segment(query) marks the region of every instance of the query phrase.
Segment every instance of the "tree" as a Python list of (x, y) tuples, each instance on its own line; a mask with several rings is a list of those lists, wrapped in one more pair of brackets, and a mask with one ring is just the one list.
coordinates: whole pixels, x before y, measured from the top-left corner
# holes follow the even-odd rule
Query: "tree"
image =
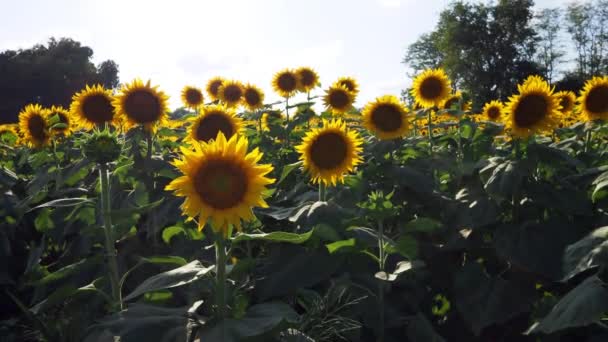
[(14, 51), (8, 50), (0, 53), (0, 123), (14, 122), (18, 121), (18, 112), (29, 103), (38, 103), (44, 106), (61, 105), (65, 107), (69, 106), (73, 94), (81, 89), (87, 84), (101, 83), (107, 87), (114, 88), (118, 83), (118, 67), (116, 63), (110, 60), (102, 63), (97, 67), (90, 61), (94, 51), (87, 46), (83, 46), (78, 42), (68, 38), (62, 38), (58, 40), (51, 38), (46, 46), (40, 44), (28, 49)]
[(596, 0), (583, 3), (578, 2), (568, 5), (566, 12), (567, 26), (567, 30), (571, 37), (576, 51), (576, 62), (577, 68), (576, 72), (583, 78), (601, 74), (608, 72), (608, 59), (607, 55), (608, 51), (608, 0)]
[(535, 17), (535, 23), (534, 27), (539, 37), (538, 45), (537, 60), (544, 70), (545, 77), (551, 84), (558, 72), (558, 67), (565, 54), (564, 48), (559, 36), (560, 30), (562, 25), (561, 18), (561, 10), (558, 8), (542, 9)]

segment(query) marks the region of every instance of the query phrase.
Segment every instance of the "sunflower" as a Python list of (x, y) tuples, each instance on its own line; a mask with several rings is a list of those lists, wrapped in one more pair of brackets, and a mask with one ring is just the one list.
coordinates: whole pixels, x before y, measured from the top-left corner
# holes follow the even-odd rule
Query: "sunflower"
[(206, 91), (210, 98), (214, 101), (218, 101), (219, 99), (219, 89), (220, 87), (223, 83), (225, 81), (224, 78), (217, 76), (219, 77), (214, 77), (209, 80), (206, 86)]
[(504, 105), (502, 102), (495, 100), (492, 101), (487, 103), (484, 106), (482, 114), (481, 114), (484, 119), (490, 121), (499, 122), (501, 118), (501, 114), (503, 111)]
[(578, 106), (579, 110), (589, 121), (599, 119), (608, 120), (608, 76), (604, 76), (602, 77), (594, 77), (586, 82), (582, 90), (578, 99), (579, 104)]
[(224, 80), (222, 84), (219, 88), (218, 93), (219, 100), (229, 107), (237, 107), (241, 102), (244, 92), (244, 87), (241, 82), (233, 80)]
[(401, 137), (408, 133), (409, 127), (407, 116), (408, 111), (403, 104), (399, 101), (397, 97), (390, 95), (378, 97), (375, 101), (367, 103), (362, 112), (362, 117), (363, 125), (380, 139), (385, 140), (393, 139)]
[(317, 73), (311, 68), (307, 67), (301, 67), (297, 69), (296, 68), (295, 72), (298, 77), (299, 81), (299, 85), (297, 90), (301, 92), (307, 93), (319, 85), (319, 77)]
[(440, 106), (441, 108), (445, 110), (449, 110), (456, 106), (456, 105), (460, 103), (462, 104), (456, 109), (463, 111), (468, 111), (471, 109), (472, 105), (471, 101), (463, 102), (461, 103), (461, 102), (463, 98), (461, 91), (456, 91), (456, 92), (448, 97)]
[(18, 124), (0, 124), (0, 142), (13, 144), (17, 141), (19, 137), (18, 130)]
[(340, 77), (334, 84), (334, 86), (340, 86), (345, 87), (345, 88), (356, 96), (359, 92), (359, 86), (357, 82), (354, 78), (350, 77)]
[(559, 115), (559, 102), (557, 98), (553, 96), (553, 90), (546, 81), (535, 80), (529, 82), (525, 85), (518, 85), (519, 94), (510, 97), (508, 102), (503, 109), (506, 128), (511, 130), (512, 134), (519, 137), (526, 137), (537, 132), (548, 132), (556, 126)]
[(243, 103), (249, 111), (254, 111), (264, 106), (264, 93), (256, 86), (251, 84), (247, 84), (244, 88), (243, 95)]
[(450, 96), (451, 90), (451, 83), (443, 69), (428, 69), (414, 79), (413, 86), (411, 90), (411, 94), (415, 99), (416, 103), (425, 108), (430, 108), (439, 105)]
[(313, 129), (307, 133), (302, 142), (296, 149), (300, 154), (300, 158), (303, 162), (303, 167), (310, 175), (313, 183), (323, 182), (326, 186), (330, 184), (334, 185), (338, 182), (344, 182), (344, 174), (353, 170), (355, 166), (362, 161), (360, 154), (362, 151), (362, 141), (356, 132), (348, 129), (343, 121), (335, 119), (331, 121), (323, 120), (323, 127)]
[(559, 91), (561, 92), (557, 92), (554, 96), (559, 100), (559, 102), (561, 109), (560, 108), (561, 113), (565, 115), (569, 115), (572, 111), (574, 108), (576, 101), (576, 95), (571, 91)]
[(525, 86), (531, 83), (536, 82), (546, 82), (546, 81), (542, 76), (536, 75), (529, 75), (522, 83), (523, 86)]
[(121, 118), (124, 131), (138, 125), (143, 125), (146, 130), (152, 130), (158, 125), (164, 124), (168, 119), (167, 110), (168, 112), (168, 96), (163, 92), (158, 90), (158, 86), (151, 86), (149, 79), (145, 84), (141, 79), (135, 79), (129, 84), (124, 85), (121, 89), (120, 94), (116, 96), (113, 103), (117, 110), (117, 115)]
[(188, 130), (187, 136), (187, 140), (191, 141), (208, 142), (217, 137), (218, 133), (222, 132), (225, 137), (229, 139), (234, 135), (237, 135), (243, 129), (243, 123), (241, 118), (237, 117), (233, 109), (228, 108), (223, 105), (211, 105), (201, 108), (200, 115), (192, 119), (192, 123)]
[(19, 114), (19, 130), (22, 132), (24, 140), (29, 147), (41, 147), (49, 144), (51, 135), (49, 129), (48, 114), (48, 110), (44, 109), (38, 104), (29, 104)]
[(353, 92), (349, 91), (346, 87), (338, 85), (332, 85), (326, 92), (326, 94), (323, 99), (325, 106), (335, 114), (340, 115), (345, 113), (352, 108), (355, 96)]
[(282, 122), (285, 118), (285, 117), (282, 112), (276, 111), (268, 111), (270, 112), (265, 112), (262, 114), (261, 121), (261, 127), (263, 131), (267, 131), (270, 130), (270, 127), (277, 124), (282, 123)]
[(289, 97), (293, 95), (300, 86), (300, 80), (297, 74), (293, 70), (289, 69), (285, 69), (275, 74), (274, 79), (273, 77), (272, 85), (276, 93), (283, 97)]
[(84, 129), (89, 130), (107, 123), (116, 125), (119, 121), (113, 102), (113, 96), (111, 91), (106, 89), (100, 85), (95, 85), (91, 87), (87, 86), (82, 91), (74, 95), (70, 107), (70, 113), (76, 125)]
[(185, 107), (193, 109), (197, 109), (199, 106), (203, 105), (204, 99), (201, 89), (193, 86), (186, 86), (182, 89), (181, 96), (181, 100)]
[(73, 123), (71, 119), (69, 111), (65, 109), (61, 106), (52, 106), (48, 111), (49, 119), (56, 115), (58, 118), (58, 123), (64, 124), (66, 126), (61, 128), (55, 127), (51, 128), (52, 135), (57, 135), (67, 137), (72, 133), (73, 129)]
[(208, 220), (214, 231), (226, 234), (230, 225), (240, 230), (242, 220), (250, 221), (255, 218), (251, 207), (268, 207), (262, 196), (267, 186), (275, 181), (265, 176), (274, 169), (269, 164), (258, 164), (263, 155), (257, 148), (248, 153), (248, 141), (243, 137), (232, 136), (228, 141), (220, 131), (212, 143), (194, 144), (194, 151), (181, 147), (182, 159), (174, 159), (173, 164), (184, 174), (167, 185), (165, 189), (174, 191), (177, 196), (186, 198), (181, 207), (184, 214), (190, 218), (198, 217), (198, 227), (201, 231)]

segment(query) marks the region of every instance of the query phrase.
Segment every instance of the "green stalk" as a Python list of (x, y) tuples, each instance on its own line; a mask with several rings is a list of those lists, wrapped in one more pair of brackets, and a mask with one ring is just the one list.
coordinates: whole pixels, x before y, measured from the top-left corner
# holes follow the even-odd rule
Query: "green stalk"
[[(378, 294), (379, 308), (379, 332), (378, 341), (383, 342), (384, 340), (384, 301), (384, 280), (380, 279), (379, 282)], [(379, 259), (379, 268), (380, 272), (385, 272), (385, 262), (384, 233), (384, 229), (382, 220), (378, 220), (378, 237)]]
[(324, 182), (323, 181), (319, 181), (319, 201), (325, 201), (326, 199), (326, 186)]
[(216, 297), (217, 315), (220, 320), (224, 319), (226, 315), (225, 290), (226, 276), (226, 258), (227, 260), (225, 245), (225, 241), (223, 236), (219, 236), (215, 241), (216, 259)]
[[(513, 222), (517, 222), (519, 218), (519, 204), (520, 198), (519, 189), (515, 188), (513, 193), (512, 200), (512, 216)], [(517, 160), (519, 160), (521, 153), (520, 145), (520, 141), (519, 138), (513, 137), (512, 136), (513, 146), (516, 161)]]
[(288, 147), (290, 144), (290, 133), (288, 129), (289, 123), (289, 97), (286, 97), (286, 103), (285, 107), (286, 117), (286, 143)]
[(144, 132), (146, 137), (147, 147), (147, 155), (146, 157), (149, 165), (152, 157), (153, 142), (152, 144), (152, 133), (144, 129)]
[(123, 306), (120, 294), (119, 285), (120, 276), (119, 276), (116, 250), (114, 246), (114, 234), (111, 217), (111, 200), (110, 193), (109, 174), (107, 164), (99, 164), (99, 171), (101, 194), (101, 204), (103, 223), (105, 235), (105, 246), (108, 259), (109, 274), (111, 286), (112, 296), (115, 305), (118, 305), (119, 309), (122, 310)]
[(585, 153), (589, 152), (589, 151), (591, 147), (591, 141), (592, 133), (590, 129), (586, 132), (586, 135), (584, 151)]
[(432, 156), (433, 152), (433, 142), (432, 123), (432, 111), (429, 109), (427, 109), (427, 116), (428, 120), (427, 124), (428, 128), (429, 146), (430, 155)]

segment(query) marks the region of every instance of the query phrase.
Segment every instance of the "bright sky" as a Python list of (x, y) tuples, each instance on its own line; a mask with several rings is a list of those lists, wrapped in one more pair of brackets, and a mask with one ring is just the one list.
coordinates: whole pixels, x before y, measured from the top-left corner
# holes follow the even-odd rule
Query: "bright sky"
[[(241, 0), (106, 0), (102, 1), (82, 0), (4, 0), (0, 14), (0, 50), (24, 48), (47, 41), (49, 37), (70, 37), (94, 49), (95, 63), (111, 58), (119, 64), (121, 82), (128, 82), (136, 77), (150, 79), (171, 97), (171, 108), (180, 107), (179, 92), (184, 85), (195, 85), (203, 88), (210, 77), (218, 75), (256, 84), (265, 91), (267, 100), (277, 99), (270, 86), (273, 73), (287, 67), (310, 66), (318, 71), (324, 88), (340, 76), (354, 76), (362, 87), (356, 106), (381, 95), (390, 94), (399, 95), (400, 91), (411, 84), (406, 68), (401, 62), (407, 46), (416, 40), (420, 34), (432, 30), (436, 23), (441, 10), (447, 6), (449, 0)], [(559, 6), (569, 0), (536, 0), (537, 7)]]

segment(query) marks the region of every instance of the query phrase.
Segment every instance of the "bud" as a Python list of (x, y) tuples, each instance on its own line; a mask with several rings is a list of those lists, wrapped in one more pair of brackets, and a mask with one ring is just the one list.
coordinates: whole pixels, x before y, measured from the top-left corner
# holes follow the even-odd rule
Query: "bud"
[(84, 142), (84, 153), (87, 158), (100, 164), (105, 164), (117, 160), (121, 153), (122, 148), (116, 135), (105, 130), (100, 132), (95, 132)]

